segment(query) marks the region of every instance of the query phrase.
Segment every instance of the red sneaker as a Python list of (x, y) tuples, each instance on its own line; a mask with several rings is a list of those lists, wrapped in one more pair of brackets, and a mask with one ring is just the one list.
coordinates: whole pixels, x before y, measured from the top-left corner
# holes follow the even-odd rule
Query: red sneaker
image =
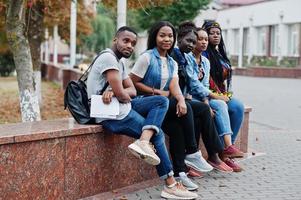
[(233, 172), (240, 172), (244, 169), (242, 168), (236, 163), (235, 162), (233, 159), (228, 158), (225, 160), (224, 161), (227, 165), (233, 169)]
[(244, 153), (238, 149), (233, 145), (230, 146), (224, 149), (223, 153), (222, 154), (224, 158), (242, 158), (244, 155)]
[(215, 169), (219, 171), (227, 173), (232, 172), (233, 172), (233, 169), (227, 165), (227, 164), (222, 161), (219, 163), (213, 162), (209, 160), (206, 161)]
[(195, 178), (200, 178), (204, 177), (203, 173), (200, 172), (192, 168), (189, 168), (189, 171), (187, 172), (187, 176)]

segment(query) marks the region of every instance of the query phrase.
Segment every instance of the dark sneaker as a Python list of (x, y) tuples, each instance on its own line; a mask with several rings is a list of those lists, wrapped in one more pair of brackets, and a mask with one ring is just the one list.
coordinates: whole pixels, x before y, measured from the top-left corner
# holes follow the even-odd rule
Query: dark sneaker
[(215, 169), (222, 172), (228, 173), (233, 172), (233, 169), (227, 165), (227, 164), (222, 161), (219, 163), (214, 162), (209, 160), (206, 161)]
[(227, 164), (227, 165), (233, 169), (233, 172), (240, 172), (244, 169), (242, 168), (236, 163), (235, 162), (233, 159), (228, 158), (223, 161)]
[(238, 149), (233, 145), (230, 146), (224, 149), (223, 153), (222, 154), (224, 158), (242, 158), (244, 155), (244, 153)]

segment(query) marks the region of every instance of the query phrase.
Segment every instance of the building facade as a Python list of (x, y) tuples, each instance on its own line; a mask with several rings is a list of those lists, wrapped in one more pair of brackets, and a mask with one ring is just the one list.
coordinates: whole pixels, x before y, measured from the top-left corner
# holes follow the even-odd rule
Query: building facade
[[(280, 0), (260, 1), (226, 0), (224, 1), (214, 1), (215, 4), (222, 5), (222, 9), (210, 9), (200, 14), (195, 20), (196, 24), (201, 26), (204, 20), (213, 19), (220, 23), (223, 31), (223, 36), (227, 49), (227, 51), (231, 58), (233, 65), (238, 66), (278, 66), (295, 67), (301, 64), (300, 54), (301, 50), (301, 11), (300, 13), (301, 4), (301, 0)], [(214, 11), (214, 15), (208, 15), (208, 13)]]

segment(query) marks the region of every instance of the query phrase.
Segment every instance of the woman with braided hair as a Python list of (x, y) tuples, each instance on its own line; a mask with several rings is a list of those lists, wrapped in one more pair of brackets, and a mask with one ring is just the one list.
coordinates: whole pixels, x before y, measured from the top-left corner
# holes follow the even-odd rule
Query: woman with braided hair
[(203, 25), (203, 29), (207, 32), (208, 36), (208, 40), (209, 44), (207, 50), (202, 54), (207, 57), (210, 63), (210, 70), (209, 87), (212, 92), (216, 95), (214, 96), (219, 96), (218, 100), (214, 99), (210, 101), (210, 105), (213, 110), (222, 110), (224, 120), (220, 120), (216, 119), (216, 124), (221, 138), (222, 136), (225, 148), (223, 152), (223, 157), (224, 161), (236, 171), (238, 172), (242, 170), (232, 159), (238, 157), (243, 157), (243, 153), (237, 149), (234, 145), (236, 139), (243, 120), (244, 112), (244, 107), (242, 103), (238, 100), (232, 96), (233, 94), (231, 90), (232, 74), (232, 69), (230, 61), (227, 56), (225, 46), (222, 35), (222, 31), (220, 26), (217, 22), (213, 21), (206, 21)]

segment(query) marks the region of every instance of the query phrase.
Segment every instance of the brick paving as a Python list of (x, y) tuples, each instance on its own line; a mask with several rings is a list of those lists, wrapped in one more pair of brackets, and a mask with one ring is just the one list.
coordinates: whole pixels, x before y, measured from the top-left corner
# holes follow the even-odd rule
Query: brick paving
[[(253, 108), (250, 125), (249, 136), (249, 152), (247, 156), (238, 162), (246, 169), (240, 173), (233, 173), (227, 174), (215, 171), (208, 173), (203, 178), (193, 180), (200, 186), (197, 192), (199, 195), (199, 199), (214, 200), (218, 199), (229, 200), (300, 200), (301, 198), (301, 97), (301, 93), (300, 89), (301, 79), (281, 79), (265, 78), (243, 77), (237, 76), (233, 78), (236, 83), (234, 91), (238, 91), (237, 96)], [(137, 191), (115, 199), (144, 200), (153, 199), (151, 200), (160, 199), (160, 195), (162, 184), (145, 189)]]

